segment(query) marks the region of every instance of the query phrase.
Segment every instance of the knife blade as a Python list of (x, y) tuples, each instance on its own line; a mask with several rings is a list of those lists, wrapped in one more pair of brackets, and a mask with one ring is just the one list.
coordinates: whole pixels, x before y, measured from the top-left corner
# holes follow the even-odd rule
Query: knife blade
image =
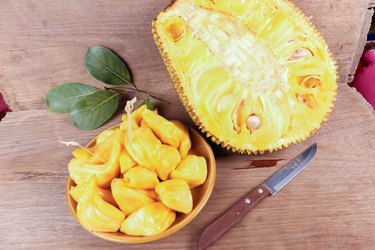
[(296, 176), (308, 165), (315, 155), (317, 151), (317, 144), (315, 143), (306, 150), (294, 158), (269, 178), (246, 195), (239, 201), (205, 228), (200, 237), (198, 247), (201, 250), (206, 249), (237, 223), (241, 220), (244, 215), (251, 210), (265, 198), (276, 194)]

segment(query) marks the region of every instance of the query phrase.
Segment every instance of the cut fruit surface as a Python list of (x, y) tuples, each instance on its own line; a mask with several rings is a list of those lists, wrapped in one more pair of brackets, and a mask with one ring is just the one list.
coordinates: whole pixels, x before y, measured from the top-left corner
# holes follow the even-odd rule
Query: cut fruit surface
[(153, 24), (154, 37), (178, 93), (185, 107), (196, 124), (217, 143), (223, 146), (242, 153), (261, 153), (280, 149), (305, 139), (318, 129), (331, 111), (336, 96), (337, 84), (337, 73), (335, 64), (324, 40), (301, 12), (290, 3), (282, 0), (249, 1), (231, 0), (177, 0), (157, 17)]

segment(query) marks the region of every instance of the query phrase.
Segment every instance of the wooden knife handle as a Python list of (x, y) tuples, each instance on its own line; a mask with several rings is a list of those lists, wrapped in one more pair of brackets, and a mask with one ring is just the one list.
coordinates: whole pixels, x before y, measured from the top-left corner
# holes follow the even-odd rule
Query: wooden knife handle
[(244, 215), (252, 209), (261, 201), (272, 194), (269, 189), (262, 184), (250, 192), (239, 201), (233, 206), (215, 220), (208, 226), (205, 229), (202, 233), (199, 240), (199, 250), (202, 250), (207, 248), (226, 232), (233, 227), (236, 223), (240, 221)]

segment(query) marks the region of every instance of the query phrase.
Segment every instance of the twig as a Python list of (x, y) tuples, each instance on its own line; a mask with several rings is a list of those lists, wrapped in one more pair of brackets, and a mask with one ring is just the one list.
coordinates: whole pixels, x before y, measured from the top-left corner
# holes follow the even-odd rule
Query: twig
[[(152, 98), (157, 100), (162, 101), (168, 104), (172, 104), (170, 102), (164, 99), (151, 94), (148, 92), (144, 90), (136, 89), (138, 88), (134, 89), (127, 87), (110, 87), (112, 88), (105, 87), (106, 90), (124, 91), (128, 91), (136, 93), (142, 93), (147, 95)], [(133, 86), (135, 86), (134, 84)]]

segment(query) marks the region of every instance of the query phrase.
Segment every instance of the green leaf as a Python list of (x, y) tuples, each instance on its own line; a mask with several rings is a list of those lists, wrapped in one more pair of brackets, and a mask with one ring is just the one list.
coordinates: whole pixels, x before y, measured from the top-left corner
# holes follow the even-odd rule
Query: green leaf
[(97, 45), (89, 48), (86, 55), (85, 60), (85, 66), (88, 71), (94, 78), (107, 84), (114, 85), (131, 84), (131, 77), (126, 65), (115, 53), (108, 49), (101, 46)]
[(154, 107), (149, 97), (145, 98), (144, 100), (140, 105), (140, 106), (145, 105), (146, 105), (148, 109), (153, 111), (154, 109)]
[(76, 104), (78, 102), (84, 98), (100, 90), (85, 84), (72, 82), (73, 83), (65, 83), (57, 86), (49, 90), (46, 97), (46, 102), (48, 107), (50, 111), (58, 113), (64, 113), (71, 112)]
[(88, 96), (76, 104), (74, 109), (71, 113), (71, 119), (76, 127), (82, 130), (91, 130), (96, 129), (100, 127), (113, 116), (118, 106), (119, 100), (119, 94), (110, 91), (102, 90)]

